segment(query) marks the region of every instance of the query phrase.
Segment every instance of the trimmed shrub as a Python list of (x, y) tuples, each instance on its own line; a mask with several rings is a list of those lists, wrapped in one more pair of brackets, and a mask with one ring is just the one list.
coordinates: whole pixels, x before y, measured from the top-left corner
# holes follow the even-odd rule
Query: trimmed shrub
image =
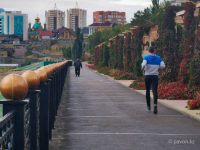
[(146, 89), (145, 84), (145, 82), (144, 77), (138, 77), (130, 86), (130, 88), (132, 88), (136, 90), (145, 90)]
[(94, 64), (96, 62), (94, 61), (88, 61), (88, 64)]

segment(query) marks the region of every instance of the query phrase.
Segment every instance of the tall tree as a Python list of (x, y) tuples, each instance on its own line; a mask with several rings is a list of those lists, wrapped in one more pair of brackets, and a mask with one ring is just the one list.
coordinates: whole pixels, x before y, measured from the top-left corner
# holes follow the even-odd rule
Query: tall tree
[(166, 11), (165, 10), (172, 4), (168, 1), (164, 1), (159, 4), (159, 8), (154, 11), (154, 13), (152, 13), (150, 17), (150, 21), (159, 25), (160, 27), (162, 23), (162, 19), (164, 18), (164, 15)]
[(154, 14), (154, 13), (158, 8), (159, 10), (159, 0), (152, 0), (152, 6), (150, 6), (151, 8), (151, 13)]
[(182, 39), (183, 57), (183, 58), (180, 64), (179, 79), (182, 83), (187, 84), (190, 79), (189, 69), (191, 60), (193, 59), (194, 53), (195, 35), (196, 28), (195, 23), (194, 10), (195, 12), (195, 6), (192, 2), (188, 2), (187, 4), (186, 2), (185, 9), (184, 18), (183, 23), (184, 21), (184, 34)]
[(107, 45), (109, 44), (107, 43), (104, 44), (103, 55), (103, 65), (107, 67), (108, 66), (109, 56), (110, 58), (109, 53), (109, 49)]
[(67, 46), (69, 47), (61, 47), (62, 53), (63, 51), (63, 56), (67, 59), (71, 59), (71, 46)]
[(76, 39), (73, 46), (73, 54), (74, 56), (73, 57), (74, 59), (81, 58), (83, 49), (83, 41), (84, 41), (83, 37), (83, 33), (81, 33), (81, 29), (79, 28), (77, 28), (76, 33)]
[(159, 32), (159, 38), (157, 39), (155, 47), (157, 56), (158, 55), (161, 56), (161, 57), (165, 63), (166, 67), (161, 73), (160, 77), (159, 77), (161, 82), (175, 82), (177, 79), (179, 66), (180, 60), (180, 56), (178, 51), (179, 47), (179, 41), (177, 40), (177, 36), (175, 28), (176, 23), (175, 22), (174, 17), (176, 16), (175, 12), (176, 12), (183, 9), (181, 7), (173, 6), (169, 6), (165, 11), (165, 13), (162, 19), (162, 23), (160, 24), (159, 25), (159, 29), (158, 34)]
[(134, 13), (134, 17), (131, 21), (131, 25), (137, 26), (148, 22), (150, 18), (151, 12), (151, 10), (147, 7), (147, 8), (143, 10), (145, 11), (136, 11), (138, 12)]

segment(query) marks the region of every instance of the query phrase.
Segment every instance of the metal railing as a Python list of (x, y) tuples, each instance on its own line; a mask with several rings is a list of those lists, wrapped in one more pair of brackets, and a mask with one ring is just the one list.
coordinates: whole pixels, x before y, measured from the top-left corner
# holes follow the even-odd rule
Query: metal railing
[(0, 120), (0, 149), (3, 150), (49, 150), (49, 141), (52, 137), (52, 129), (54, 129), (54, 121), (55, 123), (58, 107), (61, 99), (63, 88), (67, 73), (68, 67), (72, 65), (72, 61), (68, 61), (58, 69), (54, 71), (45, 83), (41, 83), (37, 89), (33, 90), (29, 89), (27, 94), (24, 100), (4, 100), (0, 101), (3, 106), (3, 116)]
[(2, 150), (9, 149), (13, 149), (13, 137), (14, 129), (15, 115), (14, 111), (12, 111), (10, 112), (0, 119), (0, 145)]

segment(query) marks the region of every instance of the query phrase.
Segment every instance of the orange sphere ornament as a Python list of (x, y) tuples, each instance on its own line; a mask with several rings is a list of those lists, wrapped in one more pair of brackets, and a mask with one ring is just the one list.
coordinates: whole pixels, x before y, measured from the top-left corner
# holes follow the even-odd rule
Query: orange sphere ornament
[(50, 70), (50, 74), (54, 73), (53, 72), (53, 71), (50, 65), (47, 65), (49, 66), (45, 66)]
[(44, 66), (44, 67), (39, 68), (39, 70), (42, 70), (46, 72), (47, 73), (47, 77), (48, 79), (51, 74), (51, 72), (49, 68)]
[(56, 64), (53, 64), (54, 72), (58, 69), (57, 68)]
[(54, 65), (52, 64), (53, 65), (49, 65), (52, 69), (53, 73), (54, 71)]
[(28, 91), (28, 84), (26, 80), (21, 76), (17, 74), (10, 74), (6, 76), (5, 76), (2, 80), (0, 84), (0, 89), (3, 96), (8, 100), (23, 100), (23, 99), (26, 95)]
[(59, 67), (58, 63), (54, 65), (56, 65), (56, 70), (60, 69), (59, 68)]
[(29, 89), (35, 89), (39, 86), (40, 82), (40, 77), (36, 72), (32, 71), (28, 71), (30, 70), (26, 71), (22, 74), (22, 77), (24, 77), (28, 83)]
[(54, 65), (50, 65), (51, 69), (52, 69), (52, 73), (56, 72), (55, 71)]
[(38, 74), (40, 78), (40, 83), (45, 83), (46, 82), (48, 78), (47, 77), (47, 73), (43, 70), (35, 70), (34, 72)]

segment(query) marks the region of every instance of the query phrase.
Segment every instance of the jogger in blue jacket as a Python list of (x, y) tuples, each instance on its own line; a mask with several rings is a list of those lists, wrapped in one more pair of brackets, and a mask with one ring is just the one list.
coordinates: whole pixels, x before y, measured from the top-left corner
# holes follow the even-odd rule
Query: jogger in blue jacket
[(160, 57), (161, 56), (156, 56), (154, 53), (154, 47), (150, 46), (148, 51), (150, 54), (144, 57), (143, 60), (142, 65), (142, 69), (146, 68), (145, 69), (145, 78), (146, 92), (147, 110), (151, 110), (150, 101), (150, 88), (152, 83), (152, 87), (154, 98), (154, 114), (157, 114), (157, 97), (158, 79), (158, 70), (160, 69), (164, 69), (165, 67), (165, 65), (163, 61)]

